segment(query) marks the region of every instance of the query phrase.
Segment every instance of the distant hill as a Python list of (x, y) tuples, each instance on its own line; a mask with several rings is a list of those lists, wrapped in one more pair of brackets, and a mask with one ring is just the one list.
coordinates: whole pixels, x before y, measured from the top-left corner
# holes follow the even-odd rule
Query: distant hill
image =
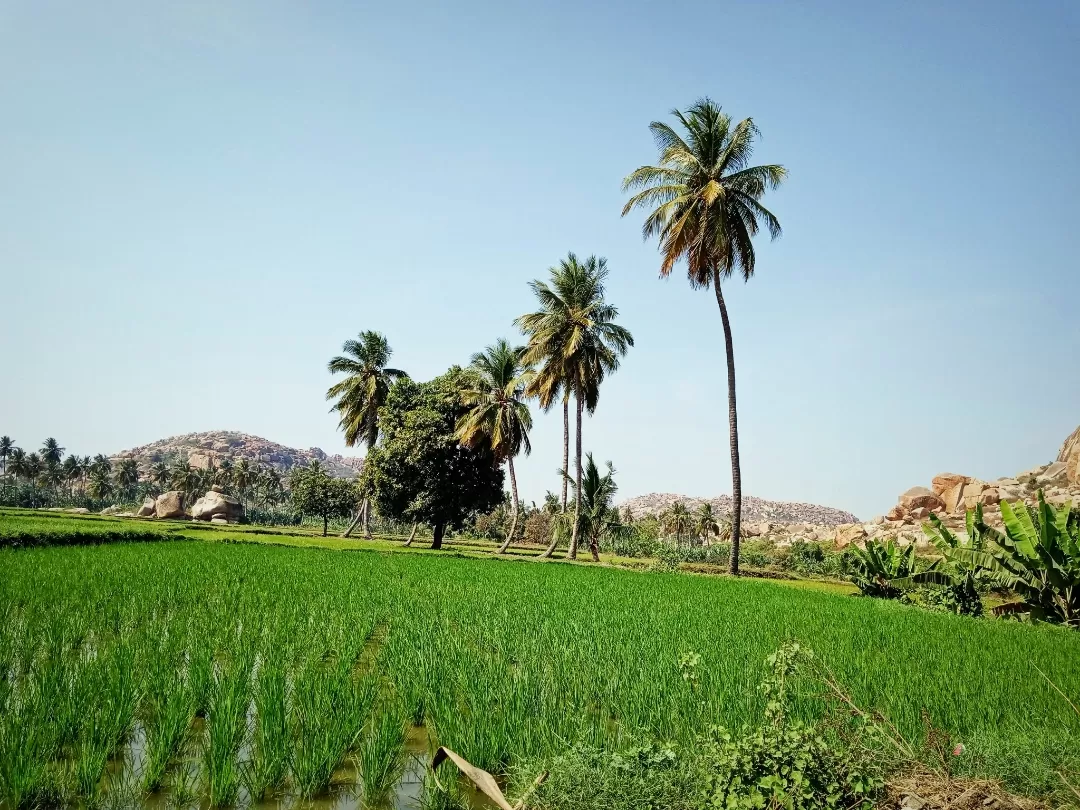
[(117, 453), (112, 459), (135, 458), (141, 467), (148, 467), (155, 462), (163, 460), (170, 462), (185, 458), (190, 466), (205, 469), (212, 463), (217, 468), (226, 457), (235, 462), (242, 458), (270, 465), (284, 472), (297, 465), (304, 465), (315, 459), (321, 461), (332, 475), (343, 478), (355, 477), (362, 466), (362, 458), (329, 455), (316, 446), (305, 450), (288, 447), (260, 437), (235, 431), (209, 431), (170, 437)]
[[(784, 524), (805, 523), (817, 526), (832, 526), (859, 522), (852, 513), (835, 508), (805, 503), (768, 500), (751, 496), (743, 496), (742, 519), (744, 523), (765, 521)], [(731, 515), (733, 503), (732, 496), (724, 495), (710, 499), (697, 498), (667, 493), (653, 493), (624, 500), (618, 506), (620, 512), (629, 507), (634, 517), (659, 514), (680, 500), (691, 512), (703, 503), (710, 503), (718, 514)]]

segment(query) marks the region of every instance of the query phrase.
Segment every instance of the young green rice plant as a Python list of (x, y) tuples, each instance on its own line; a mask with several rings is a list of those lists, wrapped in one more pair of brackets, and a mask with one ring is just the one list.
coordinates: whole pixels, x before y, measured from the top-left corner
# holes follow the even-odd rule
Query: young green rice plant
[(9, 695), (6, 709), (0, 716), (0, 805), (17, 809), (32, 805), (45, 791), (48, 775), (47, 770), (51, 749), (51, 731), (36, 717), (35, 695), (14, 691)]
[(281, 786), (287, 777), (291, 742), (288, 723), (286, 695), (287, 683), (285, 666), (280, 655), (264, 657), (260, 664), (254, 690), (255, 718), (251, 760), (247, 764), (244, 771), (245, 785), (250, 796), (255, 799), (265, 798), (268, 792)]
[(354, 758), (362, 780), (363, 802), (366, 807), (375, 807), (385, 800), (401, 776), (405, 765), (405, 752), (406, 726), (398, 714), (392, 711), (385, 711), (372, 720), (357, 749)]
[(142, 788), (148, 792), (156, 792), (161, 786), (171, 763), (182, 747), (194, 718), (194, 702), (188, 685), (178, 677), (164, 693), (157, 694), (151, 700), (152, 704), (146, 728), (146, 752), (142, 775)]
[(350, 667), (330, 667), (317, 660), (309, 663), (297, 679), (293, 692), (293, 720), (295, 743), (291, 760), (293, 779), (298, 791), (307, 798), (323, 793), (329, 788), (334, 772), (355, 746), (374, 700), (376, 683), (371, 679), (356, 680), (352, 676)]
[(220, 807), (233, 804), (239, 792), (241, 775), (238, 757), (247, 729), (247, 714), (250, 698), (250, 663), (242, 658), (228, 666), (220, 665), (214, 674), (206, 720), (207, 731), (204, 758), (205, 777), (211, 806)]

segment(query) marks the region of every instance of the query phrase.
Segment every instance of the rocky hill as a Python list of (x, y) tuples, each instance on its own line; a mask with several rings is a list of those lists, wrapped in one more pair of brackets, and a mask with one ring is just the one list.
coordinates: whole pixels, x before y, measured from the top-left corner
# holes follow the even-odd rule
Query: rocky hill
[[(831, 526), (854, 523), (859, 520), (853, 514), (839, 509), (812, 504), (768, 500), (751, 496), (743, 496), (742, 519), (744, 523), (762, 522), (786, 524), (807, 524), (813, 526)], [(624, 500), (619, 505), (620, 512), (629, 507), (634, 517), (659, 514), (680, 500), (691, 512), (703, 503), (709, 503), (718, 514), (730, 515), (734, 503), (731, 496), (725, 495), (710, 499), (696, 498), (667, 493), (653, 493)]]
[(335, 454), (329, 455), (319, 448), (314, 447), (304, 450), (288, 447), (257, 436), (234, 431), (210, 431), (171, 437), (117, 453), (112, 459), (136, 458), (141, 468), (162, 460), (169, 462), (184, 459), (193, 467), (204, 469), (211, 465), (219, 466), (226, 457), (235, 462), (242, 458), (255, 462), (271, 465), (284, 472), (294, 466), (306, 464), (313, 460), (321, 461), (331, 474), (341, 478), (355, 477), (362, 466), (362, 459)]

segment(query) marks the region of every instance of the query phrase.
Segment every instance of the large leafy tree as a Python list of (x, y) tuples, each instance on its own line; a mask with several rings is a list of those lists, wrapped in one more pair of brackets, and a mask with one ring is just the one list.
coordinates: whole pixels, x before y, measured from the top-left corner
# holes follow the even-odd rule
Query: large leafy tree
[[(333, 410), (338, 411), (340, 427), (345, 431), (346, 446), (352, 447), (362, 442), (370, 452), (377, 442), (379, 435), (379, 409), (385, 404), (391, 387), (398, 380), (408, 378), (405, 371), (387, 366), (393, 352), (385, 336), (376, 331), (367, 330), (359, 332), (357, 339), (346, 340), (342, 348), (343, 354), (329, 360), (328, 369), (331, 374), (345, 374), (345, 378), (334, 384), (326, 393), (327, 400), (334, 400)], [(369, 501), (366, 497), (362, 501), (360, 512), (345, 533), (347, 537), (359, 519), (363, 518), (365, 535), (370, 536), (368, 525)]]
[(528, 369), (522, 362), (526, 347), (513, 347), (503, 338), (472, 357), (467, 383), (462, 393), (463, 400), (469, 410), (458, 422), (456, 431), (458, 439), (468, 448), (486, 442), (491, 448), (497, 463), (506, 463), (511, 485), (511, 520), (509, 530), (497, 553), (504, 553), (515, 535), (519, 516), (519, 498), (513, 458), (523, 451), (527, 456), (531, 451), (529, 432), (532, 426), (532, 417), (525, 399), (525, 390), (529, 375)]
[(317, 463), (294, 468), (290, 476), (290, 485), (292, 506), (300, 514), (321, 518), (323, 522), (323, 536), (327, 535), (329, 520), (333, 518), (346, 517), (355, 509), (359, 495), (354, 482), (332, 477)]
[(727, 308), (720, 284), (735, 273), (748, 282), (755, 272), (756, 258), (752, 239), (763, 225), (774, 239), (782, 233), (778, 218), (760, 203), (767, 190), (777, 188), (787, 176), (782, 165), (750, 165), (754, 142), (760, 133), (751, 118), (735, 122), (707, 97), (684, 111), (672, 111), (682, 133), (666, 123), (655, 121), (649, 125), (659, 150), (658, 165), (640, 167), (623, 180), (624, 191), (633, 193), (622, 210), (624, 216), (636, 208), (648, 211), (642, 230), (645, 239), (658, 237), (662, 256), (660, 276), (666, 279), (679, 261), (685, 262), (689, 281), (693, 288), (713, 288), (720, 312), (724, 333), (727, 364), (729, 427), (733, 496), (731, 573), (738, 575), (742, 499), (738, 436), (733, 341)]
[[(571, 253), (551, 273), (550, 284), (535, 280), (531, 286), (541, 305), (540, 310), (520, 317), (515, 321), (530, 339), (523, 361), (537, 367), (537, 373), (526, 392), (538, 398), (542, 408), (549, 408), (560, 394), (564, 397), (564, 458), (568, 457), (568, 396), (573, 394), (576, 410), (575, 485), (580, 492), (582, 475), (582, 416), (584, 411), (594, 413), (598, 403), (600, 386), (606, 376), (617, 370), (621, 359), (633, 343), (632, 334), (624, 327), (615, 323), (619, 310), (605, 300), (605, 281), (608, 273), (606, 259), (591, 256), (581, 262)], [(580, 529), (580, 506), (576, 506), (568, 557), (576, 559)], [(544, 554), (549, 556), (555, 544)]]
[(40, 456), (44, 464), (61, 464), (65, 449), (59, 445), (55, 438), (50, 437), (45, 440), (40, 452)]
[(1, 475), (7, 476), (7, 463), (12, 451), (15, 447), (14, 442), (10, 436), (0, 436), (0, 465)]
[(502, 501), (504, 476), (490, 443), (480, 442), (470, 448), (457, 439), (457, 425), (470, 412), (464, 396), (470, 385), (469, 375), (459, 367), (455, 367), (428, 383), (417, 383), (406, 378), (395, 383), (379, 413), (381, 440), (367, 455), (362, 474), (362, 483), (382, 515), (397, 519), (430, 524), (433, 529), (433, 549), (441, 548), (446, 528), (459, 529), (466, 518), (476, 513), (489, 511)]

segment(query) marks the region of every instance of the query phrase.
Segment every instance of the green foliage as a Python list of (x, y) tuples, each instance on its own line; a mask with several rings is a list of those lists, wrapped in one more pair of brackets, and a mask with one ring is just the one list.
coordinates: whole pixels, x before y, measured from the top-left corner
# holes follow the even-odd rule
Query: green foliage
[(802, 808), (871, 808), (884, 787), (884, 772), (863, 747), (845, 745), (843, 738), (829, 733), (825, 726), (794, 720), (789, 717), (789, 692), (801, 666), (812, 658), (811, 651), (789, 642), (767, 659), (772, 675), (761, 684), (766, 698), (764, 723), (735, 736), (723, 729), (716, 729), (702, 748), (710, 769), (704, 791), (704, 807), (754, 810), (767, 807)]
[(976, 525), (982, 522), (982, 506), (978, 505), (975, 510), (967, 512), (965, 537), (959, 538), (946, 527), (936, 515), (931, 515), (929, 523), (923, 525), (923, 530), (933, 546), (941, 553), (943, 559), (929, 570), (918, 572), (892, 582), (894, 586), (905, 590), (914, 586), (923, 586), (916, 599), (928, 607), (964, 615), (981, 616), (984, 610), (978, 588), (985, 585), (984, 569), (970, 562), (967, 552), (982, 553), (985, 548), (983, 535)]
[(360, 497), (355, 483), (348, 480), (335, 478), (324, 472), (316, 463), (305, 467), (295, 468), (290, 476), (291, 504), (294, 510), (300, 514), (318, 517), (323, 520), (323, 535), (327, 535), (327, 526), (330, 519), (347, 517), (355, 510)]
[(1023, 505), (1015, 509), (1003, 501), (1001, 508), (1005, 532), (998, 531), (980, 522), (976, 528), (988, 545), (984, 551), (966, 547), (957, 551), (955, 557), (966, 565), (983, 567), (992, 573), (997, 581), (1016, 592), (1023, 601), (1003, 606), (995, 612), (1022, 614), (1040, 620), (1080, 629), (1080, 529), (1070, 517), (1071, 503), (1057, 508), (1047, 503), (1040, 490), (1034, 517)]
[(335, 401), (333, 407), (339, 414), (341, 427), (345, 433), (346, 444), (351, 447), (360, 442), (365, 443), (369, 450), (375, 445), (379, 434), (378, 410), (383, 405), (394, 382), (408, 377), (404, 371), (387, 366), (392, 353), (387, 340), (381, 333), (368, 330), (360, 332), (357, 338), (348, 340), (343, 344), (343, 355), (335, 357), (327, 364), (330, 374), (346, 374), (345, 378), (335, 384), (327, 391), (326, 398)]
[(435, 533), (435, 545), (440, 545), (445, 528), (460, 529), (469, 515), (490, 510), (502, 501), (504, 476), (490, 445), (482, 443), (467, 448), (456, 439), (456, 426), (470, 411), (463, 398), (470, 382), (465, 372), (456, 367), (427, 384), (403, 379), (393, 386), (379, 415), (383, 439), (367, 457), (363, 473), (364, 487), (371, 492), (379, 513), (400, 520), (421, 522), (433, 526)]
[(855, 546), (850, 547), (849, 567), (852, 581), (864, 595), (878, 598), (895, 599), (904, 598), (905, 590), (893, 582), (909, 577), (916, 571), (915, 547), (913, 543), (902, 548), (891, 539), (884, 543), (874, 538), (866, 542), (865, 550)]

